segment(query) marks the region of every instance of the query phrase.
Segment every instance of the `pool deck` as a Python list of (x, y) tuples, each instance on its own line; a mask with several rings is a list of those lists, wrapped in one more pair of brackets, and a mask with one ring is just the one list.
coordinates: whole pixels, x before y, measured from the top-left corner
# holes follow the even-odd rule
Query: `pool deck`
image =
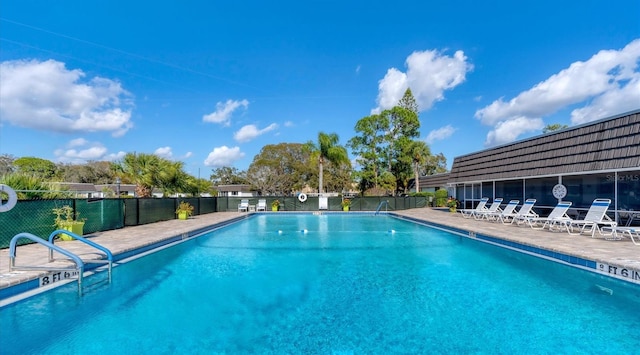
[[(428, 208), (420, 208), (392, 212), (397, 215), (452, 228), (472, 236), (479, 234), (532, 247), (593, 261), (606, 265), (607, 269), (601, 273), (624, 279), (619, 274), (621, 270), (630, 270), (632, 275), (640, 275), (640, 246), (633, 244), (629, 239), (615, 240), (606, 240), (602, 237), (593, 238), (585, 235), (574, 236), (564, 232), (552, 232), (545, 230), (534, 230), (527, 226), (505, 225), (498, 223), (463, 218), (461, 214)], [(192, 217), (187, 220), (173, 220), (91, 234), (91, 240), (109, 249), (114, 256), (127, 254), (162, 242), (176, 241), (176, 237), (187, 238), (212, 226), (242, 218), (253, 212), (246, 213), (230, 212), (219, 212)], [(47, 275), (48, 271), (10, 271), (9, 248), (0, 250), (0, 290), (31, 281)], [(48, 263), (48, 249), (42, 245), (30, 244), (17, 247), (16, 256), (16, 265), (43, 265)], [(96, 258), (96, 250), (78, 241), (58, 241), (54, 243), (85, 259)], [(628, 280), (640, 284), (640, 280)]]

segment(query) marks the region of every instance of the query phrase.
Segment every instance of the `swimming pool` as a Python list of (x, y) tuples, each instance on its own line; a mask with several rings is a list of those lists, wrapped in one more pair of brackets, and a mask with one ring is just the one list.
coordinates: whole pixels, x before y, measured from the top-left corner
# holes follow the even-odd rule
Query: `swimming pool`
[(387, 216), (307, 215), (259, 215), (114, 268), (113, 283), (96, 288), (78, 299), (74, 283), (0, 309), (0, 348), (3, 354), (128, 352), (149, 353), (444, 353), (490, 352), (495, 353), (631, 353), (639, 349), (640, 289), (634, 285)]

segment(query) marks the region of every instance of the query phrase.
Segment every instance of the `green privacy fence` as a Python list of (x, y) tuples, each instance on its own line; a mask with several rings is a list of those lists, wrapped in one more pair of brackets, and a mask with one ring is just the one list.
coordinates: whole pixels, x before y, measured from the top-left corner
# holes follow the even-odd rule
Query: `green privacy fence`
[[(151, 198), (143, 199), (131, 198), (119, 199), (115, 198), (93, 199), (57, 199), (19, 200), (12, 210), (0, 213), (0, 248), (7, 248), (13, 236), (24, 231), (45, 239), (55, 230), (53, 209), (62, 207), (66, 205), (71, 206), (77, 219), (85, 221), (83, 233), (88, 234), (103, 231), (169, 220), (176, 218), (175, 210), (182, 200), (194, 206), (194, 215), (228, 211), (237, 212), (241, 199), (248, 199), (251, 206), (256, 206), (259, 199), (265, 199), (267, 203), (267, 211), (271, 211), (271, 204), (275, 199), (280, 202), (280, 211), (319, 211), (319, 201), (318, 197), (309, 197), (303, 203), (296, 197), (203, 197), (201, 198)], [(427, 201), (426, 197), (356, 197), (351, 199), (350, 211), (375, 211), (384, 200), (381, 211), (390, 211), (426, 207)], [(327, 211), (342, 211), (342, 197), (329, 197)], [(17, 244), (26, 244), (32, 242), (22, 238)]]
[[(303, 203), (296, 197), (288, 197), (232, 197), (225, 199), (219, 198), (218, 211), (238, 211), (238, 206), (243, 199), (249, 199), (249, 206), (257, 206), (259, 199), (266, 199), (267, 211), (271, 211), (271, 205), (274, 200), (278, 200), (280, 203), (279, 211), (319, 211), (319, 197), (308, 197)], [(385, 204), (381, 209), (383, 211), (404, 210), (406, 209), (427, 207), (427, 197), (384, 197), (368, 196), (350, 198), (351, 202), (350, 211), (375, 211), (383, 200)], [(342, 197), (328, 197), (328, 211), (342, 211)], [(387, 208), (386, 203), (389, 203)]]
[[(11, 238), (19, 233), (27, 232), (47, 240), (51, 232), (57, 229), (54, 223), (55, 217), (53, 209), (71, 205), (76, 219), (85, 221), (84, 232), (86, 234), (123, 227), (122, 213), (123, 209), (122, 200), (114, 199), (87, 200), (77, 199), (54, 199), (52, 200), (20, 200), (11, 210), (0, 213), (0, 248), (8, 247)], [(31, 243), (27, 239), (20, 239), (18, 244)]]

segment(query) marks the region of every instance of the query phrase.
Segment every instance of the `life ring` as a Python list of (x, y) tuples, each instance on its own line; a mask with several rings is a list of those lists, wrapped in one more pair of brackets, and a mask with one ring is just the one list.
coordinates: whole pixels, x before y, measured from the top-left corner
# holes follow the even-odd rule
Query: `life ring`
[(6, 203), (2, 204), (2, 199), (0, 199), (0, 212), (6, 212), (10, 210), (16, 205), (17, 201), (17, 195), (15, 191), (13, 189), (6, 185), (2, 184), (0, 184), (0, 192), (4, 192), (8, 195), (8, 199)]
[(307, 195), (303, 193), (300, 193), (298, 196), (299, 201), (301, 202), (305, 202), (307, 199)]

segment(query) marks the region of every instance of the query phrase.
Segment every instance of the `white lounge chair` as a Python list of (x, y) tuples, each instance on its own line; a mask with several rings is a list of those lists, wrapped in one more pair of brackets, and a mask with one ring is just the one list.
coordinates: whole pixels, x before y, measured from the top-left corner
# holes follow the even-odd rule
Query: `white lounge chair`
[(526, 221), (532, 229), (542, 229), (547, 228), (550, 230), (558, 229), (562, 229), (566, 227), (566, 223), (572, 219), (566, 214), (568, 210), (572, 204), (572, 202), (568, 202), (559, 202), (556, 206), (547, 217), (535, 217), (527, 218)]
[(458, 210), (462, 215), (462, 216), (466, 218), (470, 218), (473, 217), (475, 211), (482, 211), (487, 209), (486, 207), (486, 203), (487, 203), (489, 199), (487, 197), (483, 197), (478, 204), (475, 209), (462, 209)]
[(238, 206), (238, 212), (248, 212), (249, 204), (249, 200), (247, 199), (242, 199), (239, 205)]
[[(607, 239), (619, 240), (625, 237), (629, 238), (636, 245), (640, 245), (640, 227), (622, 227), (618, 226), (614, 227), (609, 226), (602, 227), (602, 231), (611, 231), (613, 238), (609, 238)], [(637, 242), (635, 238), (639, 238)]]
[[(602, 236), (603, 232), (599, 226), (605, 226), (613, 228), (617, 226), (616, 222), (610, 219), (606, 214), (611, 202), (611, 199), (595, 199), (589, 209), (584, 219), (578, 220), (571, 220), (567, 222), (567, 230), (569, 234), (576, 235), (588, 233), (594, 238), (596, 230)], [(612, 232), (607, 235), (614, 234)]]
[(256, 207), (256, 211), (266, 211), (266, 200), (264, 199), (259, 199)]
[(488, 219), (488, 216), (502, 211), (500, 207), (501, 204), (503, 200), (503, 198), (495, 198), (490, 207), (485, 210), (478, 211), (474, 212), (473, 216), (476, 220), (480, 220), (486, 218)]
[(505, 218), (503, 221), (504, 224), (513, 224), (514, 222), (519, 225), (525, 222), (529, 218), (537, 218), (540, 216), (532, 210), (532, 209), (535, 204), (537, 200), (535, 199), (527, 199), (521, 208), (511, 216), (507, 216), (510, 218)]
[(504, 224), (506, 219), (512, 218), (516, 214), (515, 209), (519, 205), (519, 200), (510, 200), (509, 202), (501, 212), (490, 213), (486, 215), (487, 219), (489, 220), (502, 222)]

